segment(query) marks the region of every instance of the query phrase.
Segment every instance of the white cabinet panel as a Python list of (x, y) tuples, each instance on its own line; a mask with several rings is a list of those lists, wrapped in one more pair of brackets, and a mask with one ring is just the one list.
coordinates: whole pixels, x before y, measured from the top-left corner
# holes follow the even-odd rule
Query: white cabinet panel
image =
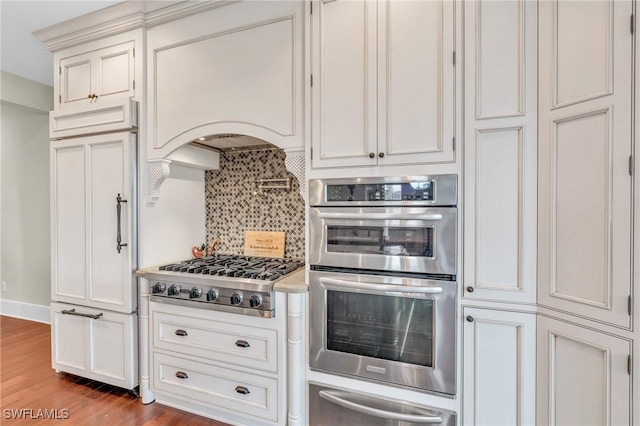
[(577, 326), (540, 316), (538, 322), (538, 424), (563, 425), (631, 425), (631, 408), (630, 403), (631, 381), (628, 371), (628, 357), (631, 352), (631, 343), (625, 340)]
[(129, 42), (106, 48), (97, 52), (97, 75), (98, 79), (95, 92), (101, 97), (119, 94), (126, 96), (133, 96), (134, 66), (133, 54), (134, 42)]
[(52, 264), (52, 293), (80, 301), (86, 298), (85, 280), (86, 276), (86, 231), (85, 208), (85, 178), (84, 148), (83, 143), (76, 141), (61, 143), (53, 143), (51, 149), (51, 166)]
[[(52, 334), (52, 359), (54, 368), (62, 370), (66, 368), (70, 368), (82, 371), (87, 370), (87, 361), (85, 356), (86, 340), (86, 318), (63, 314), (52, 306), (51, 314), (52, 314), (51, 328)], [(68, 308), (73, 308), (69, 306), (65, 306), (60, 309)]]
[(536, 105), (537, 83), (536, 60), (537, 8), (535, 2), (519, 1), (506, 2), (479, 1), (465, 3), (465, 149), (464, 270), (465, 298), (531, 303), (536, 302), (537, 111)]
[(631, 207), (632, 191), (629, 161), (632, 151), (631, 129), (632, 125), (632, 35), (629, 30), (629, 19), (632, 13), (632, 4), (629, 0), (589, 2), (540, 2), (539, 157), (538, 242), (539, 304), (627, 328), (631, 320), (628, 304), (631, 293)]
[[(611, 93), (614, 46), (614, 8), (618, 2), (611, 1), (565, 1), (549, 2), (553, 9), (552, 18), (555, 23), (554, 38), (552, 42), (553, 65), (552, 74), (555, 78), (553, 106), (564, 105)], [(624, 2), (619, 7), (624, 10), (631, 2)], [(629, 19), (630, 13), (625, 18)], [(631, 54), (630, 49), (627, 54)]]
[(78, 57), (67, 58), (60, 61), (60, 65), (62, 74), (60, 81), (60, 89), (62, 98), (59, 102), (66, 104), (77, 101), (89, 102), (88, 97), (92, 93), (91, 78), (91, 63), (89, 55), (81, 55)]
[(453, 162), (454, 112), (454, 89), (455, 67), (453, 61), (455, 25), (453, 1), (429, 1), (425, 2), (380, 0), (378, 4), (378, 135), (378, 164), (390, 164), (444, 162)]
[(552, 187), (556, 192), (552, 200), (552, 222), (556, 237), (551, 248), (555, 250), (555, 277), (552, 276), (551, 292), (553, 296), (590, 304), (607, 309), (611, 309), (611, 278), (609, 268), (611, 254), (609, 225), (611, 220), (609, 208), (610, 204), (611, 168), (609, 153), (612, 147), (609, 130), (610, 114), (609, 109), (552, 123), (552, 149), (555, 156), (555, 165), (552, 156)]
[[(128, 248), (124, 247), (120, 253), (114, 249), (118, 230), (116, 194), (125, 195), (125, 184), (130, 176), (125, 176), (125, 170), (130, 162), (124, 140), (116, 138), (115, 140), (108, 140), (87, 144), (89, 198), (91, 217), (89, 238), (91, 251), (89, 255), (90, 262), (89, 287), (91, 292), (89, 299), (98, 302), (118, 304), (123, 304), (125, 295), (122, 283), (125, 278), (125, 269), (128, 265), (122, 262), (122, 258), (127, 256)], [(128, 242), (127, 221), (121, 218), (120, 223), (123, 242)], [(122, 208), (126, 215), (127, 207), (126, 203)]]
[(375, 164), (375, 159), (369, 159), (369, 153), (377, 153), (376, 114), (375, 102), (376, 96), (376, 6), (375, 2), (353, 1), (337, 1), (329, 3), (318, 2), (313, 27), (313, 48), (317, 53), (317, 60), (312, 62), (315, 77), (312, 104), (314, 123), (312, 127), (314, 146), (314, 160), (333, 165), (360, 165)]
[[(117, 133), (69, 140), (51, 142), (52, 266), (52, 300), (78, 304), (128, 313), (133, 311), (136, 305), (135, 254), (135, 236), (133, 230), (133, 221), (135, 217), (135, 194), (134, 181), (135, 159), (135, 136), (128, 133)], [(127, 244), (119, 254), (116, 248), (117, 228), (117, 205), (116, 198), (118, 194), (129, 202), (121, 204), (121, 242)]]
[(532, 59), (534, 52), (524, 44), (531, 41), (526, 39), (527, 24), (525, 20), (531, 12), (523, 1), (478, 1), (467, 6), (475, 9), (475, 33), (471, 35), (475, 45), (467, 45), (475, 50), (475, 76), (476, 80), (475, 95), (476, 118), (486, 118), (519, 115), (524, 114), (525, 52)]
[(476, 254), (476, 288), (489, 288), (493, 287), (509, 290), (522, 290), (521, 267), (522, 252), (521, 248), (522, 210), (520, 195), (523, 191), (522, 181), (523, 155), (523, 127), (514, 129), (480, 130), (476, 136), (476, 168), (475, 172), (476, 186)]
[(52, 364), (55, 369), (128, 389), (135, 387), (138, 382), (137, 365), (138, 359), (137, 314), (122, 314), (80, 306), (57, 303), (51, 303), (52, 356)]
[(535, 425), (535, 391), (536, 373), (535, 369), (536, 327), (535, 315), (521, 313), (497, 311), (464, 307), (463, 346), (464, 369), (463, 376), (463, 424), (468, 425)]

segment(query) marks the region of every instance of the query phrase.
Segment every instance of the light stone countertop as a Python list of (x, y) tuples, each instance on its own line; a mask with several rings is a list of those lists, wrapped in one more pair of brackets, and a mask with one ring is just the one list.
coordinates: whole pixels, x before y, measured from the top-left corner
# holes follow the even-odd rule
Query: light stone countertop
[(298, 293), (303, 293), (308, 292), (308, 285), (305, 280), (305, 272), (304, 268), (299, 271), (292, 274), (288, 275), (282, 280), (275, 283), (274, 288), (275, 292)]

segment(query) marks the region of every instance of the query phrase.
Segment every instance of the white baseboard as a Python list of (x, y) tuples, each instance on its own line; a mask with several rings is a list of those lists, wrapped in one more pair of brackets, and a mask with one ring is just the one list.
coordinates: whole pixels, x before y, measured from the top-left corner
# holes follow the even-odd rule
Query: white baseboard
[(1, 299), (0, 300), (0, 315), (2, 315), (24, 319), (44, 323), (50, 324), (50, 306), (37, 305), (23, 302)]

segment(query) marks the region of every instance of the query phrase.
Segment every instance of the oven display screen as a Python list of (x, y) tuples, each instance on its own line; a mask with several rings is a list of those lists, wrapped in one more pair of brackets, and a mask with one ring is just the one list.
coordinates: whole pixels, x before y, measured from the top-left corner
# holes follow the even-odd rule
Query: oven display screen
[(328, 202), (362, 201), (434, 201), (434, 185), (433, 181), (425, 181), (421, 182), (412, 182), (392, 184), (353, 184), (327, 185), (326, 189), (327, 199)]
[(433, 367), (433, 300), (415, 299), (401, 297), (351, 293), (339, 291), (327, 291), (327, 337), (326, 348), (330, 350), (429, 367)]

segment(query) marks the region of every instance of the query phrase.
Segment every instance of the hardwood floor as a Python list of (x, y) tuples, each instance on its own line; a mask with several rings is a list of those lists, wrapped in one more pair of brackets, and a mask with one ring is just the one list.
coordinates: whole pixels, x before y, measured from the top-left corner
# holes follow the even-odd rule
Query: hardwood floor
[[(64, 373), (56, 374), (51, 365), (50, 325), (8, 317), (0, 315), (0, 424), (5, 425), (31, 424), (35, 421), (41, 424), (94, 425), (137, 425), (156, 426), (165, 425), (222, 426), (225, 424), (155, 403), (144, 405), (130, 391)], [(23, 419), (15, 419), (21, 413)]]

